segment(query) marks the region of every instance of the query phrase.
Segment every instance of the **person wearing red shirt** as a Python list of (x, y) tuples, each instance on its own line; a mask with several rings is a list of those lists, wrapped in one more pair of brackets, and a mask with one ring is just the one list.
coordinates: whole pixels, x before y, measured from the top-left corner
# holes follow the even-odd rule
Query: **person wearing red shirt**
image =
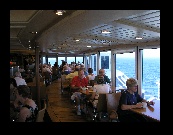
[(81, 115), (80, 102), (81, 96), (82, 98), (80, 90), (84, 87), (87, 87), (88, 83), (88, 80), (84, 74), (84, 70), (79, 70), (78, 72), (78, 76), (73, 77), (73, 78), (71, 82), (71, 90), (74, 92), (72, 96), (71, 97), (72, 101), (73, 100), (75, 99), (77, 106), (77, 115)]

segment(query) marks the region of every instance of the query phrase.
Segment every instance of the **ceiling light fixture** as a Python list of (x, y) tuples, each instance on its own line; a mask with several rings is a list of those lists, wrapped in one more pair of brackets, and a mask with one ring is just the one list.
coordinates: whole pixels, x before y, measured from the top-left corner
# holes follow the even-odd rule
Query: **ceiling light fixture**
[(141, 37), (136, 37), (136, 39), (144, 39)]
[(37, 34), (37, 32), (29, 32), (32, 34)]
[(65, 14), (65, 10), (56, 10), (55, 13), (57, 15), (63, 15), (64, 12)]
[(111, 33), (111, 32), (107, 30), (102, 30), (104, 31), (100, 31), (104, 34), (108, 34)]

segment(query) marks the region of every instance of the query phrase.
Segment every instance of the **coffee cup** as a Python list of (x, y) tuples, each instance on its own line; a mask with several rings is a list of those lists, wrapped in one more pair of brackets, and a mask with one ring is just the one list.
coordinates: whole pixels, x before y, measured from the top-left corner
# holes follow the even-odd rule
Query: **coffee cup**
[(142, 107), (145, 108), (147, 107), (147, 103), (146, 102), (142, 102)]

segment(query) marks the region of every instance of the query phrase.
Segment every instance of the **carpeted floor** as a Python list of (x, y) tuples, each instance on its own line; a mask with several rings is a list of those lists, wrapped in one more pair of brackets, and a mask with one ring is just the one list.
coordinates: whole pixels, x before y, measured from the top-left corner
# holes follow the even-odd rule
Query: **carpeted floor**
[(53, 81), (51, 85), (47, 86), (48, 102), (47, 113), (45, 113), (45, 122), (51, 122), (49, 121), (56, 122), (88, 122), (88, 120), (85, 115), (85, 114), (80, 115), (82, 116), (77, 116), (76, 114), (76, 110), (74, 105), (71, 101), (70, 97), (66, 91), (65, 90), (63, 95), (61, 92), (61, 84), (60, 86), (61, 80), (59, 79), (54, 81)]

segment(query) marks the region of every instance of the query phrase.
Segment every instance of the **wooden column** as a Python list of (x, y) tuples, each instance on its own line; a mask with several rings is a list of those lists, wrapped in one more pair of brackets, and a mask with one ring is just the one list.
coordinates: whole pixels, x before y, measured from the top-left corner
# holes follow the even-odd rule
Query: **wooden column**
[(35, 44), (35, 55), (36, 61), (35, 65), (36, 69), (36, 81), (37, 95), (37, 102), (38, 108), (40, 111), (41, 107), (40, 93), (40, 82), (39, 69), (39, 46), (37, 42)]

